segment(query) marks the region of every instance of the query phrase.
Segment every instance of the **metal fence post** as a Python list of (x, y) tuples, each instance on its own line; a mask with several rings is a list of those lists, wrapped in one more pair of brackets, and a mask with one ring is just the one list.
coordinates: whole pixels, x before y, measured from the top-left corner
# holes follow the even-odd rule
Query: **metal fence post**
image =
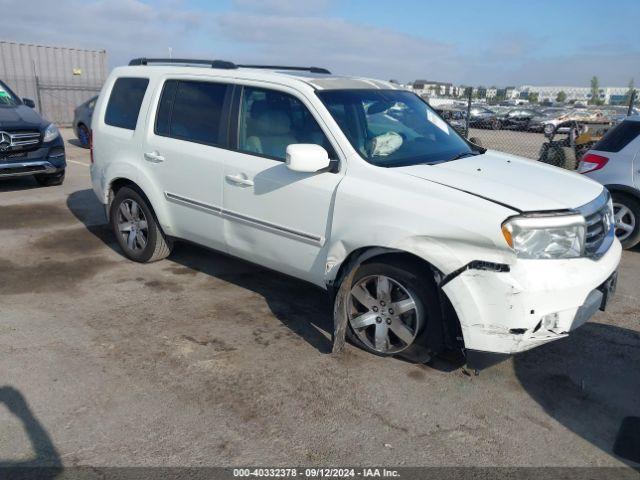
[(43, 113), (42, 106), (42, 102), (41, 95), (39, 78), (37, 73), (35, 60), (32, 61), (32, 62), (34, 78), (35, 80), (35, 88), (36, 92), (37, 100), (38, 111), (42, 114)]
[(469, 134), (470, 111), (471, 110), (472, 96), (473, 89), (472, 88), (468, 88), (468, 101), (466, 113), (465, 124), (465, 138), (468, 138)]
[(632, 90), (630, 97), (628, 109), (627, 116), (631, 116), (633, 112), (633, 108), (635, 100), (636, 94), (636, 89)]

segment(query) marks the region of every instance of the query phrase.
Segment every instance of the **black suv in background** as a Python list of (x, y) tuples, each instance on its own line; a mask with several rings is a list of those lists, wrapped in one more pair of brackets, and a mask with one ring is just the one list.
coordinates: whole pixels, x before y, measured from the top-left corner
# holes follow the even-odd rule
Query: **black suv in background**
[(56, 126), (46, 120), (33, 109), (35, 105), (33, 101), (28, 99), (20, 99), (5, 83), (0, 80), (0, 179), (4, 178), (33, 175), (39, 184), (46, 186), (58, 185), (63, 184), (66, 166), (64, 143)]

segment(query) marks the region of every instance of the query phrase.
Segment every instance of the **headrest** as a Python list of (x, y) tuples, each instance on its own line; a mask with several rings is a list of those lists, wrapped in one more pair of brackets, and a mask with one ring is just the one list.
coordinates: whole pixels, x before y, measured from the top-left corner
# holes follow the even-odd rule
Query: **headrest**
[(252, 129), (251, 134), (258, 136), (284, 135), (291, 132), (291, 119), (286, 113), (280, 110), (273, 110), (267, 109), (256, 116), (252, 116), (252, 122), (251, 120)]

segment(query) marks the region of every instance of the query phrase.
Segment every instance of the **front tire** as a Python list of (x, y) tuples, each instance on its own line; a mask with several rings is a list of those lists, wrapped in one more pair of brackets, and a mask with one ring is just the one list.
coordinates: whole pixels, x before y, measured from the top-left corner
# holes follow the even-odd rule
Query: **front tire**
[(151, 263), (166, 258), (171, 252), (171, 243), (167, 240), (158, 223), (147, 201), (136, 191), (127, 187), (122, 187), (117, 193), (110, 210), (110, 222), (116, 238), (126, 257), (134, 261), (142, 263)]
[(367, 351), (379, 356), (392, 356), (397, 355), (414, 362), (427, 362), (431, 356), (427, 348), (427, 324), (441, 321), (441, 311), (434, 280), (418, 268), (407, 262), (397, 265), (386, 263), (367, 263), (359, 266), (356, 272), (346, 278), (351, 280), (351, 284), (346, 290), (347, 336), (354, 344)]
[(640, 202), (632, 196), (621, 193), (613, 192), (612, 199), (614, 209), (615, 223), (615, 229), (616, 235), (620, 241), (624, 249), (630, 249), (640, 243)]

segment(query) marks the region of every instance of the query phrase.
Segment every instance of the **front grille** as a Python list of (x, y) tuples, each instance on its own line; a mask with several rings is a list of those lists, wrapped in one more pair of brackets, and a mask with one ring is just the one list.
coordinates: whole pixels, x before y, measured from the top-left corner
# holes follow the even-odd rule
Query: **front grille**
[(28, 157), (27, 152), (21, 151), (23, 152), (19, 152), (5, 153), (0, 152), (0, 163), (7, 162), (20, 161)]
[(586, 223), (585, 255), (589, 257), (595, 257), (605, 252), (609, 247), (613, 239), (612, 231), (614, 227), (613, 224), (613, 219), (608, 205), (610, 197), (609, 193), (605, 190), (600, 196), (590, 203), (578, 209), (584, 215)]
[(586, 233), (585, 250), (587, 255), (591, 255), (596, 252), (604, 239), (605, 235), (605, 229), (604, 218), (605, 214), (602, 210), (584, 218), (586, 218)]
[(8, 152), (19, 152), (32, 150), (39, 147), (41, 134), (37, 131), (0, 131), (0, 155), (5, 154)]
[(15, 168), (0, 168), (0, 176), (7, 175), (11, 176), (12, 175), (22, 174), (29, 173), (36, 173), (45, 171), (46, 167), (43, 165), (36, 165), (32, 166), (26, 165), (28, 166), (24, 166)]

